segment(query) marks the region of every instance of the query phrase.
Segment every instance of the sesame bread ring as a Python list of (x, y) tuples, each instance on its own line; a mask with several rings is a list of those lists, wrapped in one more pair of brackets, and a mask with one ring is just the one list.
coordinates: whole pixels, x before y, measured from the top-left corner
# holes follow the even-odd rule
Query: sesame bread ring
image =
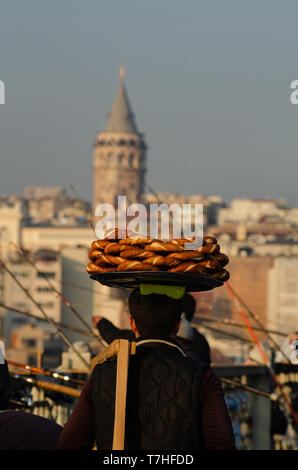
[(140, 245), (147, 244), (152, 242), (152, 239), (145, 237), (135, 237), (133, 238), (124, 238), (120, 240), (119, 239), (119, 244), (124, 245)]
[(223, 267), (229, 263), (229, 259), (228, 256), (223, 253), (217, 253), (219, 254), (210, 255), (210, 256), (211, 259), (215, 259), (221, 266), (222, 267)]
[(217, 239), (215, 237), (211, 236), (206, 236), (204, 237), (203, 238), (203, 242), (206, 242), (204, 243), (203, 244), (207, 243), (205, 244), (215, 244), (213, 245), (217, 244)]
[(166, 264), (165, 258), (164, 256), (157, 255), (153, 256), (152, 256), (148, 258), (147, 257), (145, 263), (147, 263), (151, 264), (155, 266), (165, 266)]
[(152, 257), (152, 252), (144, 250), (144, 249), (139, 247), (133, 246), (127, 246), (121, 245), (125, 249), (121, 249), (120, 254), (121, 252), (121, 257), (126, 258), (124, 259), (145, 258)]
[(214, 244), (207, 244), (203, 246), (202, 246), (196, 250), (197, 252), (207, 254), (215, 254), (219, 253), (220, 249), (219, 245), (218, 244), (212, 245)]
[(150, 251), (171, 252), (182, 252), (183, 250), (183, 246), (169, 242), (153, 241), (152, 243), (146, 246), (146, 250)]
[(119, 256), (119, 257), (104, 254), (100, 254), (94, 264), (99, 265), (100, 265), (103, 263), (107, 264), (108, 265), (118, 265), (127, 260), (125, 260), (125, 259)]
[(88, 253), (88, 258), (91, 260), (97, 259), (102, 253), (103, 255), (103, 251), (94, 249), (90, 249)]
[(108, 240), (94, 240), (96, 241), (92, 242), (91, 246), (91, 250), (96, 249), (101, 249), (103, 250), (106, 246), (106, 245), (110, 243)]
[(208, 275), (211, 277), (220, 280), (223, 282), (227, 282), (230, 277), (230, 276), (229, 272), (225, 269), (223, 268), (211, 274)]
[(189, 262), (184, 262), (175, 267), (170, 269), (169, 272), (178, 272), (193, 273), (206, 274), (207, 272), (207, 270), (203, 267), (195, 263), (191, 262), (187, 261)]
[(204, 260), (205, 258), (204, 254), (199, 254), (198, 251), (194, 250), (187, 250), (180, 253), (171, 253), (165, 257), (168, 259), (174, 258), (179, 260), (182, 261), (191, 260), (195, 259), (197, 261)]
[(171, 240), (171, 243), (174, 243), (175, 245), (179, 244), (177, 245), (183, 245), (185, 244), (194, 242), (194, 237), (190, 238), (186, 238), (176, 239)]
[(89, 263), (86, 268), (87, 273), (92, 274), (96, 273), (109, 272), (116, 271), (117, 269), (116, 267), (106, 266), (108, 265), (102, 266), (96, 265), (93, 263)]
[(219, 263), (216, 260), (208, 259), (207, 260), (199, 261), (197, 264), (207, 269), (220, 269), (221, 267)]
[(121, 247), (121, 245), (115, 242), (111, 242), (107, 244), (104, 250), (104, 253), (107, 254), (119, 254)]
[(151, 251), (147, 251), (145, 248), (141, 253), (138, 254), (137, 258), (139, 258), (143, 260), (144, 259), (146, 263), (146, 259), (153, 256), (155, 254)]
[(127, 260), (122, 263), (117, 267), (117, 271), (158, 271), (158, 268), (149, 263), (141, 262), (134, 260)]
[(171, 267), (169, 266), (174, 267), (180, 264), (181, 262), (182, 261), (173, 255), (175, 255), (178, 253), (171, 253), (164, 257), (166, 266)]

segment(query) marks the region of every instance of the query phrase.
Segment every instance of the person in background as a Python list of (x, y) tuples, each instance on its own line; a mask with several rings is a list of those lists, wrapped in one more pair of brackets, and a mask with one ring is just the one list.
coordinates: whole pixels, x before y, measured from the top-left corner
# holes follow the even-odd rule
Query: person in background
[[(182, 301), (158, 294), (142, 295), (137, 289), (129, 295), (130, 326), (136, 342), (136, 353), (130, 356), (128, 379), (126, 411), (125, 449), (144, 450), (235, 450), (233, 431), (224, 398), (222, 387), (210, 368), (187, 356), (174, 338), (179, 328), (183, 305)], [(112, 450), (114, 420), (117, 355), (102, 363), (96, 365), (91, 376), (86, 383), (78, 400), (75, 408), (64, 428), (57, 445), (57, 450), (92, 450), (95, 441), (98, 450)]]
[(196, 309), (196, 302), (194, 298), (191, 294), (187, 293), (183, 296), (182, 302), (183, 304), (183, 313), (182, 318), (179, 329), (177, 333), (177, 339), (180, 343), (185, 352), (195, 356), (206, 365), (210, 365), (211, 361), (210, 356), (210, 348), (208, 343), (205, 337), (194, 327), (192, 327), (191, 322), (194, 316)]
[(118, 328), (110, 321), (102, 316), (97, 315), (92, 317), (92, 324), (94, 329), (97, 329), (100, 335), (107, 344), (111, 343), (116, 339), (126, 339), (130, 341), (135, 341), (135, 336), (132, 330), (126, 329), (122, 329)]
[(285, 357), (284, 355), (289, 358), (292, 364), (298, 364), (298, 331), (295, 331), (290, 333), (282, 345), (281, 348), (284, 353), (283, 355), (281, 351), (277, 352), (275, 356), (275, 362), (281, 362), (279, 363), (285, 362)]
[(50, 420), (36, 415), (13, 409), (10, 399), (10, 377), (6, 361), (5, 363), (0, 365), (0, 450), (54, 450), (63, 427)]
[[(211, 364), (210, 355), (210, 350), (208, 342), (202, 334), (197, 331), (197, 329), (192, 327), (190, 323), (194, 315), (196, 308), (196, 303), (194, 297), (187, 293), (183, 297), (182, 301), (183, 303), (183, 314), (181, 318), (180, 328), (178, 329), (176, 340), (188, 355), (194, 356), (203, 363), (207, 365)], [(127, 339), (130, 341), (135, 341), (135, 336), (132, 330), (118, 328), (111, 322), (107, 319), (101, 316), (93, 316), (92, 319), (93, 328), (98, 330), (100, 335), (108, 344), (112, 343), (115, 339)]]

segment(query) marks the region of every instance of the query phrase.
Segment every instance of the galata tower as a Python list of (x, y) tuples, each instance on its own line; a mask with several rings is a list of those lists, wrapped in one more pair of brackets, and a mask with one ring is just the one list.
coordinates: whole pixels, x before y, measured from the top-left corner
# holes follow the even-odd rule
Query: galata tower
[(135, 202), (142, 202), (142, 195), (144, 192), (144, 186), (146, 166), (146, 145), (144, 139), (144, 135), (138, 131), (135, 119), (129, 102), (124, 83), (124, 67), (120, 68), (120, 84), (112, 107), (107, 120), (106, 125), (103, 131), (98, 133), (94, 147), (94, 196), (93, 200), (94, 204), (94, 208), (101, 203), (111, 203), (116, 209), (117, 199), (117, 195), (126, 195), (128, 205)]

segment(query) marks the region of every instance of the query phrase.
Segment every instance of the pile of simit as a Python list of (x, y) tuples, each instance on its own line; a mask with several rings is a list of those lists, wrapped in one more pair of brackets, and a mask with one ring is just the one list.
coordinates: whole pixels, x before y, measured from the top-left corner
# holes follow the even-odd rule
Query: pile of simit
[(87, 266), (86, 271), (90, 274), (109, 272), (140, 271), (164, 271), (178, 273), (182, 273), (197, 274), (217, 279), (226, 282), (229, 278), (229, 272), (224, 268), (229, 262), (228, 256), (220, 252), (220, 248), (216, 239), (212, 236), (204, 236), (202, 247), (192, 250), (185, 250), (185, 244), (191, 243), (193, 239), (186, 238), (167, 241), (152, 239), (125, 232), (126, 238), (120, 237), (120, 232), (115, 230), (112, 232), (106, 233), (104, 239), (94, 241), (91, 245), (88, 256), (91, 261)]

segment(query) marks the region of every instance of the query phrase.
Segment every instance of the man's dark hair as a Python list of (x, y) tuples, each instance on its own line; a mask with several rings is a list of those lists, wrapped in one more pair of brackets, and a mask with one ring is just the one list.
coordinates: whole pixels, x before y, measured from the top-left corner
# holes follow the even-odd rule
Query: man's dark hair
[(195, 313), (196, 309), (196, 302), (193, 296), (188, 293), (187, 293), (183, 296), (182, 301), (183, 307), (183, 311), (187, 320), (190, 321), (191, 321)]
[(172, 331), (176, 322), (179, 320), (183, 310), (182, 305), (182, 301), (171, 298), (166, 295), (153, 294), (147, 295), (141, 295), (139, 290), (135, 289), (129, 296), (128, 302), (130, 313), (135, 321), (137, 329), (140, 335), (145, 335), (168, 336)]

